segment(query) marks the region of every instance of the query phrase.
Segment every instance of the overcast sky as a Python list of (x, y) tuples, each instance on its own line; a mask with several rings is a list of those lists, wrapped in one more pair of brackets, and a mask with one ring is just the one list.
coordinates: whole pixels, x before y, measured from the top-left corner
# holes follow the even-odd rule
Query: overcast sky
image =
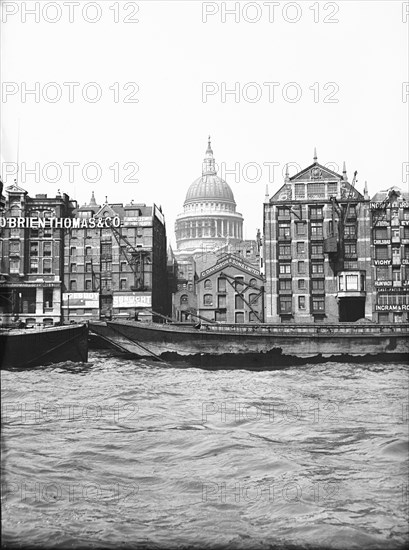
[[(95, 190), (97, 201), (151, 203), (161, 204), (167, 221), (168, 238), (174, 242), (174, 219), (182, 210), (186, 191), (193, 180), (200, 176), (209, 133), (217, 163), (225, 170), (238, 169), (238, 173), (224, 176), (234, 191), (238, 211), (245, 216), (245, 236), (252, 239), (262, 223), (262, 204), (267, 183), (271, 194), (281, 186), (283, 165), (291, 162), (290, 174), (312, 163), (314, 146), (321, 164), (335, 163), (341, 172), (344, 159), (351, 179), (354, 170), (358, 171), (358, 188), (361, 192), (367, 179), (370, 195), (389, 186), (409, 187), (404, 174), (408, 156), (408, 101), (405, 84), (408, 80), (408, 3), (399, 1), (283, 2), (211, 2), (191, 1), (85, 2), (2, 2), (1, 74), (2, 80), (2, 175), (8, 185), (13, 182), (12, 166), (3, 164), (17, 161), (18, 124), (20, 119), (20, 185), (31, 194), (66, 192), (83, 205)], [(24, 173), (24, 168), (31, 169), (39, 162), (40, 177)], [(24, 88), (34, 90), (37, 82), (38, 97), (26, 93)], [(24, 12), (37, 9), (36, 16)], [(224, 13), (236, 7), (236, 14)], [(236, 89), (237, 95), (223, 92)], [(90, 163), (99, 164), (99, 173)], [(51, 163), (59, 163), (60, 173)], [(88, 180), (101, 176), (97, 183)], [(99, 92), (102, 99), (93, 102)]]

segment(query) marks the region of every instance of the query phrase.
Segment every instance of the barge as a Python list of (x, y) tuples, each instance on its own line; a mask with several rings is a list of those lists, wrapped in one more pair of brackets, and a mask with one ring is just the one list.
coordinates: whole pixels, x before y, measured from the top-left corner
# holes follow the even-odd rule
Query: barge
[(57, 327), (43, 327), (24, 329), (0, 329), (0, 364), (2, 369), (41, 366), (67, 361), (78, 362), (88, 362), (88, 325), (84, 323)]
[(90, 329), (92, 333), (119, 350), (139, 357), (163, 360), (175, 360), (200, 358), (201, 364), (207, 356), (210, 363), (216, 364), (218, 358), (223, 360), (240, 357), (260, 361), (264, 358), (277, 363), (295, 363), (320, 358), (325, 360), (332, 358), (336, 360), (358, 358), (372, 359), (377, 358), (402, 360), (407, 361), (409, 357), (409, 324), (381, 324), (351, 323), (308, 325), (273, 325), (269, 324), (251, 325), (218, 325), (202, 324), (195, 327), (172, 324), (146, 323), (135, 321), (115, 320), (102, 323), (90, 322)]

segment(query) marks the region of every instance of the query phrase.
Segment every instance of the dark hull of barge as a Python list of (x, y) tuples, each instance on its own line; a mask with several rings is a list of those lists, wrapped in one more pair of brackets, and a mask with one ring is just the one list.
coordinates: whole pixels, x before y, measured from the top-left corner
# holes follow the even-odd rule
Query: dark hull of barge
[(68, 361), (77, 362), (88, 362), (88, 324), (81, 324), (56, 327), (50, 327), (38, 329), (1, 330), (0, 335), (0, 364), (2, 369), (19, 369), (41, 366)]
[(218, 366), (232, 364), (239, 366), (247, 364), (256, 368), (266, 365), (278, 365), (302, 364), (313, 361), (318, 362), (331, 360), (340, 361), (347, 361), (353, 358), (354, 362), (368, 361), (409, 361), (409, 325), (340, 324), (336, 325), (237, 325), (203, 326), (199, 329), (179, 325), (167, 324), (144, 323), (131, 321), (109, 321), (105, 323), (90, 323), (91, 332), (109, 345), (122, 352), (145, 358), (154, 358), (166, 361), (179, 361), (186, 359), (192, 364), (203, 366)]

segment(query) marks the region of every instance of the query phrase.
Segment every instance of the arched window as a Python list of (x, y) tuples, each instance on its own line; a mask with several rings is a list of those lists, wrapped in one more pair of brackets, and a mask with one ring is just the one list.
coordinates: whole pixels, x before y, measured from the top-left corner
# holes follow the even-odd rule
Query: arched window
[(249, 312), (249, 322), (253, 323), (254, 322), (259, 322), (257, 318), (255, 313), (253, 312)]
[(188, 295), (184, 294), (182, 296), (181, 294), (180, 301), (180, 305), (184, 305), (188, 303)]
[(257, 305), (258, 303), (258, 295), (253, 293), (249, 295), (249, 300), (248, 300), (251, 305)]
[(250, 278), (249, 285), (252, 287), (256, 287), (257, 285), (257, 280), (254, 278), (252, 278), (251, 280)]
[(212, 281), (209, 279), (208, 279), (204, 281), (204, 289), (207, 290), (212, 290)]
[(206, 306), (212, 306), (213, 304), (213, 298), (212, 294), (205, 294), (203, 300), (203, 304)]

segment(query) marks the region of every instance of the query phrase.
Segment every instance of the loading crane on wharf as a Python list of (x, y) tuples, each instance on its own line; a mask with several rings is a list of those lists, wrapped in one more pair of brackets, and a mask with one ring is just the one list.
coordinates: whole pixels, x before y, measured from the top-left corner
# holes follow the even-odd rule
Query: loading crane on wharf
[[(332, 215), (331, 232), (324, 241), (324, 253), (328, 254), (330, 261), (333, 265), (334, 272), (342, 271), (344, 267), (345, 253), (345, 226), (349, 216), (351, 201), (353, 203), (355, 187), (357, 180), (357, 171), (355, 171), (352, 182), (349, 184), (349, 189), (346, 197), (339, 199), (332, 195), (330, 199), (332, 206)], [(356, 218), (354, 215), (355, 226), (356, 228)]]

